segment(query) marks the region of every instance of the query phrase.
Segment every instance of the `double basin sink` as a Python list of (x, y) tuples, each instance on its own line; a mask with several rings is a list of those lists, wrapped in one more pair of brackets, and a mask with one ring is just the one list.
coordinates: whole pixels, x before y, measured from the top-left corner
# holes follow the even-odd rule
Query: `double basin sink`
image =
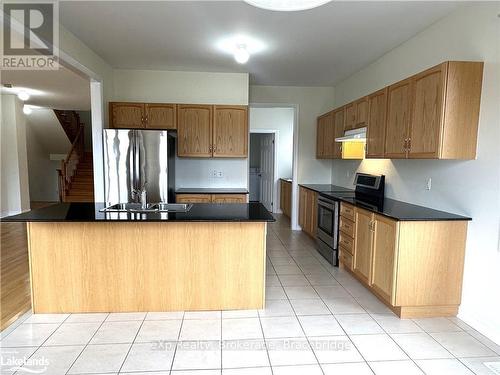
[(193, 205), (191, 204), (165, 203), (148, 203), (145, 207), (140, 203), (118, 203), (102, 209), (99, 211), (104, 212), (119, 212), (142, 213), (150, 213), (173, 212), (171, 213), (180, 212), (187, 212), (191, 209)]

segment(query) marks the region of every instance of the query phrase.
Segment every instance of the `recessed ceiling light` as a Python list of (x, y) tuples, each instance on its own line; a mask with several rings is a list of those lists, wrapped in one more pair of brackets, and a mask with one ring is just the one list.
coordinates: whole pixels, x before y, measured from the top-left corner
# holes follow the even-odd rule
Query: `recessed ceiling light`
[(23, 113), (27, 115), (30, 115), (32, 112), (33, 111), (31, 107), (25, 104), (23, 107)]
[(311, 9), (322, 5), (333, 0), (243, 0), (247, 3), (253, 6), (264, 9), (268, 10), (279, 11), (297, 11)]
[(237, 46), (235, 51), (234, 54), (235, 61), (241, 64), (245, 64), (249, 59), (250, 55), (248, 51), (247, 50), (245, 45), (241, 45)]
[(23, 101), (27, 101), (30, 97), (30, 95), (25, 91), (20, 91), (17, 95), (19, 99)]

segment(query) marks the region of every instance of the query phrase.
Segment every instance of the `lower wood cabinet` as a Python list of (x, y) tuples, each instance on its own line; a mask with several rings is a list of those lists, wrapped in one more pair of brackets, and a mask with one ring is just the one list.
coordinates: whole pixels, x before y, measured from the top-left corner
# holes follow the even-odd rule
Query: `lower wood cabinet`
[(176, 194), (176, 202), (179, 203), (247, 203), (247, 194)]
[[(354, 229), (352, 253), (349, 248), (350, 236), (340, 227), (339, 257), (341, 264), (366, 286), (401, 318), (433, 317), (440, 316), (456, 316), (461, 300), (461, 295), (467, 225), (467, 221), (398, 221), (342, 202), (342, 205), (354, 211)], [(351, 221), (342, 215), (341, 220)], [(346, 211), (341, 209), (341, 214)]]
[(280, 182), (280, 207), (283, 213), (286, 217), (291, 218), (291, 214), (292, 192), (292, 182), (281, 179)]
[(314, 191), (301, 186), (299, 188), (299, 224), (304, 232), (311, 236), (311, 237), (316, 238), (317, 234), (317, 198), (318, 194)]

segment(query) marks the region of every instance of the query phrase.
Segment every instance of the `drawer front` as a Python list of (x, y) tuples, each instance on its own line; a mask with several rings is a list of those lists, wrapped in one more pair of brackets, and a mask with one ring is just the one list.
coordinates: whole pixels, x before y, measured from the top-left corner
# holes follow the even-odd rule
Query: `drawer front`
[(341, 231), (345, 234), (351, 237), (355, 237), (354, 236), (355, 223), (352, 221), (341, 216), (340, 219), (340, 227), (339, 225), (340, 231)]
[(347, 252), (341, 245), (340, 247), (339, 256), (339, 260), (344, 266), (350, 270), (352, 270), (352, 259), (353, 261), (352, 255)]
[(354, 246), (354, 239), (351, 237), (342, 232), (340, 232), (339, 241), (339, 245), (351, 254), (353, 254)]
[(341, 204), (340, 211), (340, 215), (345, 217), (346, 218), (351, 220), (354, 221), (354, 207), (345, 203), (342, 202)]

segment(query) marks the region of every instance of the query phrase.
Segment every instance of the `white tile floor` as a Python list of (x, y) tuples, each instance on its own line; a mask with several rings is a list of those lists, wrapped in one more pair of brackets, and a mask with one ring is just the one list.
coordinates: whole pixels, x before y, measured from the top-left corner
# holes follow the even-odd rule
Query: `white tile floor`
[(456, 318), (401, 320), (344, 270), (332, 267), (315, 251), (313, 241), (303, 234), (290, 231), (288, 220), (278, 216), (278, 221), (268, 226), (267, 299), (265, 309), (242, 311), (100, 314), (47, 314), (26, 316), (1, 334), (1, 374), (16, 374), (15, 366), (27, 359), (26, 367), (36, 370), (46, 368), (45, 374), (56, 375), (60, 374), (211, 375), (282, 375), (305, 374), (309, 375), (418, 374), (440, 375), (453, 374), (496, 374), (492, 368), (500, 366), (500, 347)]

